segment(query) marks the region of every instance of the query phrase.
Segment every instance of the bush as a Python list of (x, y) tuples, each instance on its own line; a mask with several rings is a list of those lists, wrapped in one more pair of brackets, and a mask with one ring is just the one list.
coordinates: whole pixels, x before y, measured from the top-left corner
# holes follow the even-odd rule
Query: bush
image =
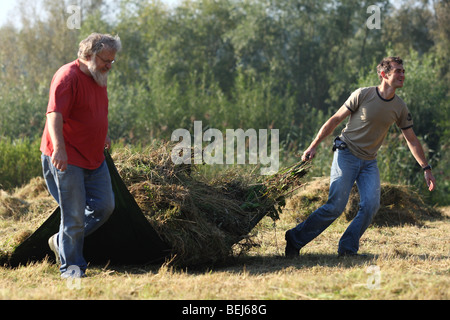
[(40, 143), (40, 139), (31, 140), (27, 138), (18, 140), (14, 140), (7, 138), (0, 138), (0, 188), (2, 189), (9, 190), (21, 186), (26, 183), (31, 179), (37, 176), (42, 175), (42, 171), (40, 161), (40, 155), (41, 153), (39, 149)]

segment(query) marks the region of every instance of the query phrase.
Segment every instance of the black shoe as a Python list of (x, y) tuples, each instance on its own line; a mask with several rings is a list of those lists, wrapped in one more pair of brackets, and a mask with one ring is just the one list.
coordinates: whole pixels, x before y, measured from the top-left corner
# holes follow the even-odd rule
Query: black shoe
[(293, 245), (292, 241), (289, 236), (290, 230), (288, 230), (285, 234), (286, 245), (285, 250), (285, 257), (288, 258), (294, 258), (299, 256), (299, 249), (298, 249)]

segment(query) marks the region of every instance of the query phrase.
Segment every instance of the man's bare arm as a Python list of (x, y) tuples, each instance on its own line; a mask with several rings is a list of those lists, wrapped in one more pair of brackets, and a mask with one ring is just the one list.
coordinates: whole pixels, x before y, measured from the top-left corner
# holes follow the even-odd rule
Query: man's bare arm
[(305, 152), (303, 153), (302, 158), (303, 161), (314, 158), (316, 153), (316, 149), (321, 142), (328, 136), (333, 133), (336, 127), (347, 117), (351, 114), (350, 110), (347, 107), (343, 106), (329, 119), (328, 119), (319, 131), (316, 137)]
[[(426, 167), (428, 164), (421, 144), (419, 140), (411, 127), (408, 129), (402, 130), (403, 135), (412, 154), (416, 160), (422, 168)], [(425, 170), (424, 174), (425, 178), (429, 191), (433, 191), (435, 187), (435, 179), (431, 171), (432, 170)]]
[(54, 151), (51, 156), (52, 160), (52, 164), (59, 170), (64, 171), (67, 169), (68, 159), (65, 147), (65, 144), (63, 134), (63, 118), (61, 113), (55, 112), (47, 114), (48, 125), (48, 129), (53, 146)]

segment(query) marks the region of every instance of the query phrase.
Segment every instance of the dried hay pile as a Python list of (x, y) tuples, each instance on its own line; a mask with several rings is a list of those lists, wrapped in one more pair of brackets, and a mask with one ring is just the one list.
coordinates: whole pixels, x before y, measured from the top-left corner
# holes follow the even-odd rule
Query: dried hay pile
[[(422, 226), (424, 220), (435, 218), (439, 218), (441, 214), (439, 210), (424, 203), (419, 194), (407, 186), (382, 183), (381, 190), (380, 208), (374, 218), (373, 224), (377, 226), (399, 226), (408, 224)], [(305, 220), (307, 216), (326, 202), (328, 198), (329, 184), (329, 177), (324, 178), (316, 178), (310, 182), (296, 194), (289, 199), (286, 206), (288, 213), (299, 222)], [(355, 184), (351, 192), (350, 197), (343, 216), (348, 221), (352, 220), (356, 214), (359, 208), (359, 195)]]
[(233, 246), (247, 238), (249, 233), (263, 217), (268, 216), (277, 219), (280, 208), (284, 205), (284, 197), (295, 187), (301, 185), (301, 179), (307, 172), (307, 164), (299, 164), (285, 169), (271, 177), (257, 176), (234, 169), (216, 175), (210, 182), (199, 174), (195, 165), (175, 165), (171, 159), (171, 148), (170, 143), (156, 147), (151, 147), (143, 152), (135, 153), (128, 149), (122, 149), (112, 154), (116, 166), (122, 178), (148, 220), (164, 241), (172, 247), (173, 259), (172, 263), (184, 266), (220, 262), (231, 255)]
[[(373, 223), (378, 226), (399, 226), (407, 224), (412, 225), (422, 226), (425, 220), (442, 217), (440, 211), (437, 209), (424, 203), (419, 194), (410, 187), (402, 185), (395, 185), (384, 182), (381, 186), (381, 191), (380, 208), (374, 218)], [(359, 206), (359, 197), (356, 186), (354, 186), (345, 213), (347, 220), (351, 220), (357, 213)]]
[(55, 207), (55, 203), (53, 199), (49, 194), (43, 177), (37, 177), (30, 180), (28, 184), (10, 191), (0, 190), (0, 261), (2, 261), (13, 251), (15, 247), (21, 243), (33, 233), (48, 216)]
[(41, 177), (37, 177), (30, 180), (30, 182), (22, 187), (16, 189), (11, 192), (7, 192), (3, 190), (0, 190), (0, 218), (11, 218), (17, 221), (22, 217), (26, 216), (30, 211), (33, 212), (39, 207), (43, 205), (43, 202), (48, 202), (48, 194), (44, 179)]

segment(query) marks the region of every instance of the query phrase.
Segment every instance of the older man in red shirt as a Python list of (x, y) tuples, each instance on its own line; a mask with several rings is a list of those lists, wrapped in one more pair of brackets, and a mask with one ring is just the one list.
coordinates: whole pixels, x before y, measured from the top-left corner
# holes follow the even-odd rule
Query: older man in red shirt
[(60, 231), (49, 239), (49, 245), (54, 252), (59, 263), (62, 277), (74, 276), (69, 267), (78, 267), (79, 272), (76, 276), (84, 276), (87, 264), (83, 256), (84, 237), (98, 229), (109, 217), (114, 209), (114, 198), (109, 173), (103, 153), (105, 147), (110, 148), (110, 140), (107, 135), (108, 127), (108, 109), (107, 78), (117, 52), (121, 50), (120, 37), (94, 33), (80, 43), (78, 59), (61, 67), (55, 74), (51, 83), (47, 113), (47, 119), (41, 143), (43, 174), (50, 192), (59, 204), (61, 211)]

